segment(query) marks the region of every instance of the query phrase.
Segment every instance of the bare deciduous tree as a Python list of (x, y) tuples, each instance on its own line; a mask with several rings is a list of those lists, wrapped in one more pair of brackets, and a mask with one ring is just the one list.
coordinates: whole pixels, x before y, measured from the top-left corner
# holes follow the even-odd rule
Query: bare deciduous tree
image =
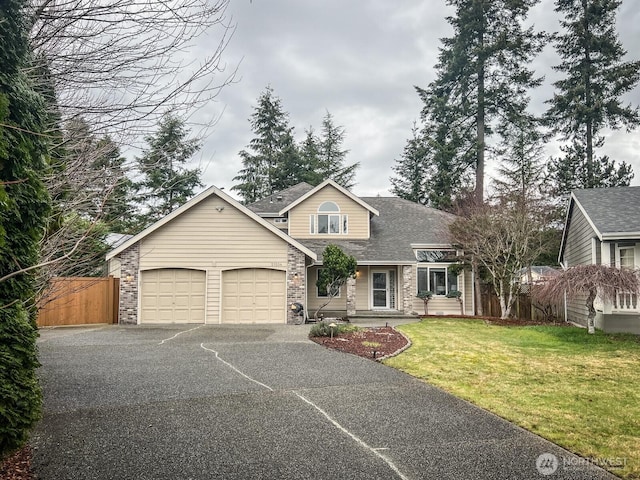
[[(226, 12), (229, 0), (76, 0), (32, 0), (29, 4), (30, 40), (34, 52), (33, 61), (26, 72), (46, 99), (49, 112), (45, 136), (50, 142), (51, 170), (42, 174), (54, 207), (42, 245), (40, 265), (17, 269), (2, 277), (0, 282), (38, 267), (41, 288), (51, 276), (94, 274), (102, 256), (99, 252), (106, 233), (104, 220), (115, 191), (128, 181), (124, 172), (133, 170), (132, 165), (122, 165), (120, 171), (97, 168), (96, 163), (111, 151), (136, 145), (139, 139), (156, 128), (159, 118), (168, 111), (186, 118), (212, 101), (223, 87), (233, 81), (235, 68), (227, 68), (221, 56), (234, 31)], [(218, 119), (213, 118), (199, 123), (205, 129)], [(110, 142), (99, 140), (108, 137)]]
[(459, 217), (449, 226), (453, 243), (459, 245), (468, 257), (487, 270), (492, 287), (499, 299), (501, 308), (501, 318), (508, 318), (520, 287), (514, 280), (519, 270), (530, 265), (543, 248), (544, 239), (541, 233), (544, 222), (540, 216), (531, 210), (505, 205), (486, 205), (476, 205), (465, 217)]
[(575, 299), (585, 295), (585, 305), (588, 311), (587, 324), (589, 333), (595, 333), (595, 318), (596, 312), (594, 303), (598, 296), (604, 301), (613, 301), (618, 293), (640, 293), (640, 279), (638, 271), (626, 268), (618, 268), (605, 265), (577, 265), (568, 268), (545, 283), (534, 288), (532, 293), (536, 298), (548, 301), (557, 301), (563, 299), (565, 295), (569, 298)]
[[(57, 113), (63, 121), (81, 117), (92, 126), (92, 133), (119, 137), (118, 133), (128, 137), (145, 135), (166, 110), (178, 114), (191, 113), (210, 102), (233, 77), (235, 69), (225, 72), (226, 66), (222, 60), (222, 53), (234, 31), (225, 15), (229, 0), (117, 0), (106, 2), (99, 0), (32, 0), (31, 44), (40, 64), (33, 67), (40, 69), (42, 80), (55, 93)], [(195, 52), (198, 40), (204, 50)]]

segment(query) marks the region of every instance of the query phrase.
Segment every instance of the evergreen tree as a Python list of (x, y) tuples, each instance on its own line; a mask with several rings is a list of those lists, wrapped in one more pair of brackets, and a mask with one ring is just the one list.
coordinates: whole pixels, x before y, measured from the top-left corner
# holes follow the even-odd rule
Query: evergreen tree
[(309, 129), (305, 130), (306, 135), (305, 138), (299, 147), (301, 167), (301, 180), (314, 186), (319, 185), (324, 179), (320, 170), (319, 164), (320, 160), (320, 141), (314, 131), (313, 127), (309, 127)]
[(199, 169), (187, 169), (186, 164), (200, 148), (200, 142), (196, 139), (188, 139), (190, 131), (186, 128), (184, 121), (172, 115), (165, 115), (161, 121), (156, 134), (145, 138), (148, 146), (141, 157), (137, 158), (138, 168), (143, 179), (136, 184), (142, 209), (139, 219), (141, 228), (145, 228), (173, 211), (193, 196), (196, 188), (202, 186)]
[(134, 194), (134, 183), (128, 176), (126, 172), (126, 158), (122, 156), (119, 147), (107, 136), (99, 140), (97, 145), (100, 155), (93, 166), (103, 172), (108, 190), (103, 201), (101, 219), (107, 226), (110, 233), (121, 233), (130, 234), (134, 233), (135, 224), (134, 219), (135, 215)]
[(242, 159), (243, 167), (233, 180), (241, 182), (231, 188), (239, 193), (245, 203), (250, 203), (267, 196), (274, 192), (300, 182), (298, 167), (300, 161), (298, 152), (293, 136), (293, 128), (289, 126), (288, 114), (283, 109), (280, 98), (274, 95), (273, 89), (269, 85), (258, 99), (258, 103), (250, 119), (251, 128), (256, 137), (251, 140), (246, 150), (242, 150), (239, 154)]
[(335, 125), (332, 115), (327, 111), (322, 123), (322, 130), (319, 145), (319, 159), (317, 172), (323, 180), (331, 179), (345, 188), (349, 189), (353, 187), (355, 183), (355, 172), (359, 166), (359, 162), (349, 165), (345, 165), (345, 161), (348, 150), (343, 150), (342, 146), (345, 136), (345, 132), (344, 127)]
[(29, 430), (40, 417), (41, 395), (35, 371), (38, 366), (36, 340), (35, 306), (33, 301), (35, 284), (33, 267), (39, 263), (39, 243), (42, 237), (49, 208), (49, 199), (40, 177), (47, 168), (46, 161), (48, 150), (44, 136), (46, 118), (44, 98), (34, 89), (34, 83), (27, 72), (32, 72), (28, 38), (27, 2), (23, 0), (4, 0), (0, 5), (0, 117), (0, 458), (26, 441)]
[[(434, 126), (429, 133), (436, 136), (431, 139), (434, 148), (447, 148), (446, 159), (457, 175), (465, 175), (470, 168), (475, 177), (475, 189), (476, 201), (482, 202), (484, 193), (484, 181), (486, 137), (492, 133), (488, 124), (512, 110), (512, 99), (519, 98), (526, 90), (541, 84), (528, 67), (532, 59), (542, 49), (544, 35), (534, 33), (532, 28), (522, 29), (529, 9), (540, 0), (448, 0), (448, 4), (456, 8), (456, 15), (447, 19), (454, 29), (454, 37), (442, 39), (436, 80), (425, 90), (417, 89), (425, 104), (422, 115), (423, 123)], [(441, 165), (439, 173), (445, 173)]]
[(545, 174), (543, 135), (540, 131), (540, 124), (539, 120), (525, 112), (518, 112), (513, 119), (506, 119), (499, 128), (502, 139), (496, 153), (501, 162), (497, 170), (500, 177), (494, 181), (494, 187), (497, 195), (503, 203), (519, 206), (530, 205), (540, 202), (543, 198), (543, 185)]
[(408, 139), (400, 158), (395, 160), (396, 164), (392, 168), (396, 175), (390, 178), (392, 186), (392, 193), (401, 198), (411, 201), (423, 204), (428, 204), (427, 189), (427, 185), (428, 179), (424, 161), (426, 156), (424, 141), (420, 135), (417, 125), (414, 123), (412, 130), (412, 137)]
[[(567, 193), (572, 188), (585, 188), (628, 185), (632, 177), (631, 167), (624, 163), (618, 166), (607, 157), (596, 157), (595, 150), (603, 145), (604, 139), (598, 134), (604, 128), (618, 129), (622, 127), (629, 129), (636, 127), (640, 122), (638, 108), (623, 104), (621, 100), (622, 95), (632, 90), (640, 80), (640, 61), (623, 62), (626, 53), (617, 37), (615, 26), (615, 17), (622, 0), (556, 0), (556, 10), (565, 16), (561, 23), (566, 31), (556, 38), (556, 49), (562, 62), (554, 68), (566, 77), (554, 83), (557, 91), (551, 101), (547, 116), (548, 123), (569, 145), (564, 147), (565, 157), (554, 160), (553, 171), (557, 194)], [(567, 174), (572, 171), (576, 173), (577, 179)]]

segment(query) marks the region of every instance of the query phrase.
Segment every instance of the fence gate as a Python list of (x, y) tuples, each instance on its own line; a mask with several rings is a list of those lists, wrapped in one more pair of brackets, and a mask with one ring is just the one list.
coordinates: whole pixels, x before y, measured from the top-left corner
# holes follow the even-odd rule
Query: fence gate
[(119, 289), (119, 279), (112, 277), (63, 277), (53, 279), (42, 301), (38, 312), (37, 323), (39, 327), (50, 326), (117, 323), (118, 317)]

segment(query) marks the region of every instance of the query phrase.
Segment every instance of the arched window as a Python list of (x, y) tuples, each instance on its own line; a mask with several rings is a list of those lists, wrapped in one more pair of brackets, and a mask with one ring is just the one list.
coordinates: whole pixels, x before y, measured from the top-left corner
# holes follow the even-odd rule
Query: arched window
[(322, 203), (318, 209), (318, 212), (339, 212), (340, 210), (337, 204), (331, 201), (327, 201), (323, 203)]
[(318, 206), (318, 215), (310, 215), (310, 233), (323, 235), (328, 234), (348, 234), (348, 220), (347, 215), (340, 215), (340, 208), (335, 202), (327, 201)]

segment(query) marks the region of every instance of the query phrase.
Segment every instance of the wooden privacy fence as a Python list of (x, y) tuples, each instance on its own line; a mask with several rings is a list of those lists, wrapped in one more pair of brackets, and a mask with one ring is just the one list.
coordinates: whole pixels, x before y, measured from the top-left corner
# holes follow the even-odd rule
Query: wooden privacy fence
[[(560, 302), (556, 304), (549, 304), (545, 305), (533, 302), (529, 293), (520, 293), (517, 298), (511, 310), (511, 317), (518, 318), (523, 320), (546, 321), (565, 321), (564, 308), (564, 304)], [(491, 291), (483, 291), (481, 296), (483, 311), (483, 316), (500, 317), (501, 313), (500, 303), (496, 294)]]
[(119, 287), (119, 279), (112, 277), (63, 277), (52, 279), (50, 285), (47, 290), (38, 313), (37, 321), (38, 327), (47, 326), (76, 325), (92, 324), (117, 323), (118, 319)]

